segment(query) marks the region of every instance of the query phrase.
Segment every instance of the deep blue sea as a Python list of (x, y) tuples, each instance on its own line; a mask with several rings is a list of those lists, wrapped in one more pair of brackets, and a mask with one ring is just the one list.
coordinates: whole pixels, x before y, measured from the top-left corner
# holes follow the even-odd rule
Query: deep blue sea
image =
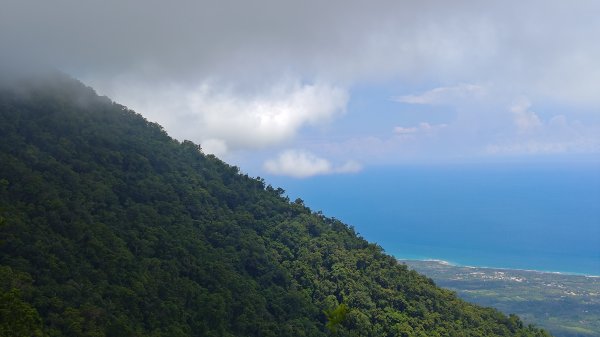
[(559, 164), (530, 164), (419, 166), (371, 168), (356, 174), (322, 176), (297, 180), (279, 177), (268, 177), (269, 183), (283, 188), (292, 201), (299, 196), (314, 211), (322, 210), (325, 215), (337, 218), (353, 226), (361, 236), (382, 246), (386, 252), (399, 258), (424, 259), (437, 259), (460, 265), (495, 267), (600, 275), (600, 164), (584, 163), (575, 165)]

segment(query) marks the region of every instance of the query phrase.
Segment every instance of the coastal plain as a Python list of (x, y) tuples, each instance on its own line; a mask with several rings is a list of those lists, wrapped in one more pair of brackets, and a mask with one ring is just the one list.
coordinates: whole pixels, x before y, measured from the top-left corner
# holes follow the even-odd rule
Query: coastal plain
[(443, 261), (433, 260), (399, 260), (400, 262), (432, 279), (437, 285), (454, 291), (462, 298), (473, 303), (496, 308), (507, 314), (513, 313), (519, 315), (526, 324), (533, 324), (546, 329), (557, 337), (600, 337), (600, 277), (535, 271), (477, 267), (457, 266)]

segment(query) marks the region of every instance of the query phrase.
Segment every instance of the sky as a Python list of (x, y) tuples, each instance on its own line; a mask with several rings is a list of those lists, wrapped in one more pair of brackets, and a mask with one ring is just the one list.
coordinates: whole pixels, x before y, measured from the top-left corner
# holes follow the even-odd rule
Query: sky
[(206, 153), (212, 153), (254, 175), (279, 175), (300, 179), (319, 175), (350, 174), (373, 167), (419, 163), (466, 162), (574, 158), (599, 159), (600, 151), (600, 1), (354, 1), (350, 0), (312, 1), (174, 1), (58, 0), (52, 1), (2, 0), (0, 4), (0, 61), (18, 68), (39, 65), (57, 68), (77, 78), (107, 96), (162, 125), (173, 138), (198, 142)]

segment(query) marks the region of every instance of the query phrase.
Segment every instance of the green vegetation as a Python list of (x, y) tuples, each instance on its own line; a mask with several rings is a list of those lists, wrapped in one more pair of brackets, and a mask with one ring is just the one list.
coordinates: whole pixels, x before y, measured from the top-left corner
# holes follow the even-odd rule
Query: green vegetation
[(161, 127), (64, 76), (54, 75), (0, 89), (0, 218), (0, 335), (5, 336), (43, 335), (48, 336), (486, 336), (548, 336), (544, 332), (494, 310), (469, 304), (383, 253), (381, 248), (358, 237), (350, 226), (307, 209), (299, 199), (291, 203), (282, 190), (240, 173), (238, 169), (202, 152), (197, 144), (172, 140)]
[(558, 337), (600, 337), (600, 278), (583, 276), (518, 270), (467, 267), (455, 266), (434, 261), (415, 261), (407, 260), (402, 262), (419, 272), (424, 274), (435, 280), (436, 284), (454, 291), (462, 298), (471, 302), (496, 308), (506, 313), (516, 313), (526, 322), (533, 322), (548, 330)]

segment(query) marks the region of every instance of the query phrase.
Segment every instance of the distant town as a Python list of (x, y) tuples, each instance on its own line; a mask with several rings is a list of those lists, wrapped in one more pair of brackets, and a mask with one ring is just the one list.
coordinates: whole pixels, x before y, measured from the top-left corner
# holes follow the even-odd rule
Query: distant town
[(486, 306), (494, 307), (508, 314), (513, 313), (519, 315), (528, 324), (534, 324), (550, 331), (554, 336), (561, 337), (587, 336), (592, 337), (600, 337), (600, 277), (522, 270), (455, 266), (444, 261), (432, 260), (427, 261), (411, 260), (400, 260), (400, 262), (429, 277), (439, 286), (455, 291), (459, 296), (468, 301)]

